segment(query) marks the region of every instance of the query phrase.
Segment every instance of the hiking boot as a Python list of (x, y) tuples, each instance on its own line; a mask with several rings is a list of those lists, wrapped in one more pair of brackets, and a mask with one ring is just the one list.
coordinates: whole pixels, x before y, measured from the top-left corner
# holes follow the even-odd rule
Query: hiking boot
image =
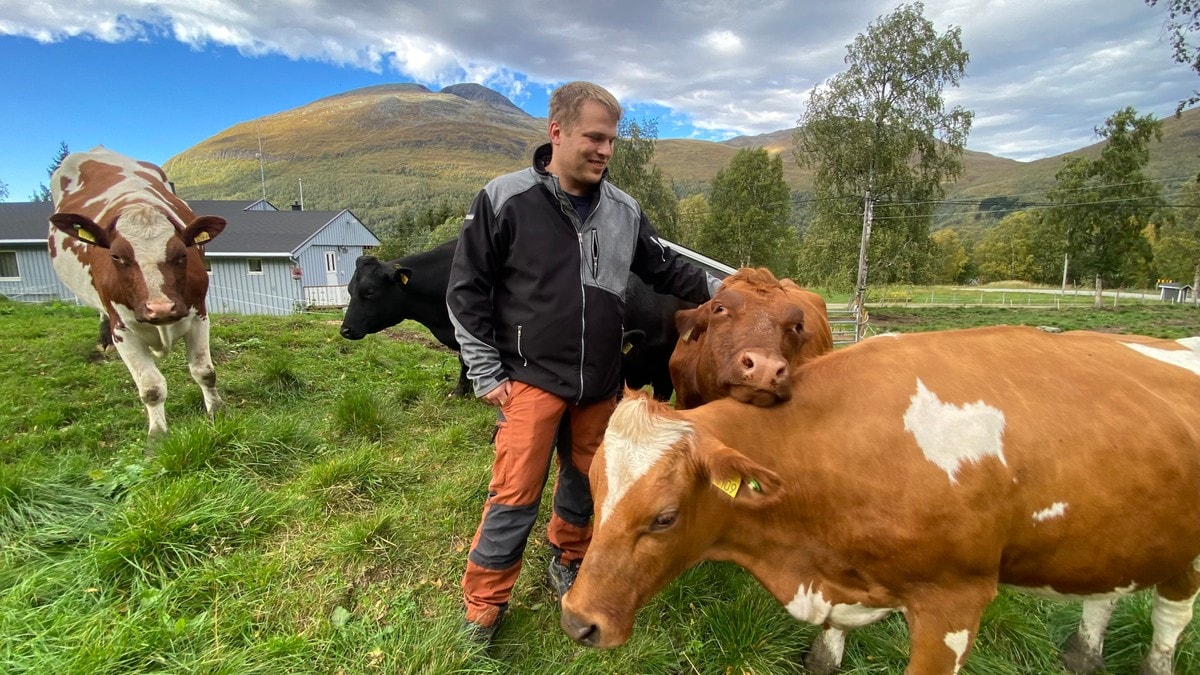
[(561, 603), (563, 595), (571, 588), (576, 579), (581, 562), (581, 560), (576, 560), (565, 565), (559, 562), (558, 558), (552, 558), (548, 568), (548, 583), (557, 600)]
[(484, 625), (470, 621), (464, 617), (462, 621), (462, 631), (466, 638), (472, 642), (482, 645), (490, 645), (494, 638), (499, 628), (502, 619), (507, 608), (507, 604), (500, 606), (494, 622), (489, 625)]

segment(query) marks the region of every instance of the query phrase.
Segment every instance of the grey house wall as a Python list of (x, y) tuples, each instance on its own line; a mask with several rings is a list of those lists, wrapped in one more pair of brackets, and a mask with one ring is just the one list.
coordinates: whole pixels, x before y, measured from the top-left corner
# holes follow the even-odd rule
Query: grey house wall
[[(210, 264), (209, 287), (207, 297), (207, 308), (210, 313), (255, 314), (288, 315), (295, 311), (303, 303), (303, 289), (300, 281), (293, 278), (291, 271), (292, 263), (289, 257), (228, 256), (209, 254), (206, 257)], [(249, 272), (249, 261), (252, 257), (262, 261), (262, 273)]]
[(75, 301), (75, 296), (58, 278), (53, 269), (46, 241), (36, 243), (24, 244), (0, 244), (0, 251), (10, 251), (16, 254), (19, 278), (15, 279), (0, 279), (0, 294), (13, 300), (23, 302), (42, 302), (54, 300), (64, 300)]
[(364, 246), (377, 246), (381, 243), (360, 224), (348, 210), (344, 210), (311, 238), (299, 247), (296, 258), (302, 271), (302, 281), (304, 286), (330, 286), (327, 276), (325, 259), (327, 253), (332, 252), (336, 257), (336, 269), (337, 285), (344, 286), (348, 284), (353, 273), (355, 260), (362, 254)]

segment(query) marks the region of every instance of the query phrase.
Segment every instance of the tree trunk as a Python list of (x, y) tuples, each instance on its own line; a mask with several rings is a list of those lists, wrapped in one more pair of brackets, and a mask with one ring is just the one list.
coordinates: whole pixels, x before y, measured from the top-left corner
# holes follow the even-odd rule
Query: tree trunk
[(1200, 286), (1200, 264), (1197, 264), (1194, 271), (1194, 277), (1192, 289), (1193, 305), (1200, 305)]
[(1103, 303), (1102, 280), (1101, 275), (1097, 273), (1095, 276), (1095, 288), (1094, 307), (1099, 308), (1103, 307)]

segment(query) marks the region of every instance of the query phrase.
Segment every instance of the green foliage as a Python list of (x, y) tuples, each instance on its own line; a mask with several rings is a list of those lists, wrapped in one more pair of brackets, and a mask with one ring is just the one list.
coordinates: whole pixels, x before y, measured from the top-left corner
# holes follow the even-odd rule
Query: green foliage
[(879, 18), (849, 46), (846, 59), (849, 69), (814, 89), (794, 141), (794, 153), (801, 165), (814, 169), (814, 223), (805, 232), (799, 272), (805, 279), (835, 281), (848, 269), (856, 270), (858, 244), (863, 221), (864, 195), (869, 193), (874, 203), (872, 238), (868, 250), (872, 278), (882, 281), (919, 280), (929, 273), (929, 231), (933, 215), (932, 202), (944, 195), (943, 183), (957, 179), (963, 172), (962, 155), (974, 114), (957, 106), (946, 111), (942, 94), (944, 87), (958, 85), (970, 56), (962, 47), (961, 28), (953, 27), (939, 35), (923, 14), (923, 3), (900, 4), (889, 16)]
[(1152, 140), (1162, 140), (1162, 123), (1152, 115), (1138, 116), (1134, 108), (1126, 107), (1109, 116), (1104, 127), (1095, 131), (1108, 141), (1097, 159), (1069, 156), (1056, 176), (1056, 186), (1048, 195), (1055, 206), (1046, 212), (1045, 221), (1065, 247), (1074, 277), (1097, 281), (1097, 286), (1119, 284), (1130, 281), (1122, 272), (1129, 268), (1131, 257), (1149, 258), (1149, 245), (1141, 234), (1161, 204), (1159, 185), (1147, 179), (1144, 169), (1149, 160), (1149, 145)]
[(702, 194), (694, 194), (680, 200), (678, 206), (679, 219), (677, 230), (677, 242), (686, 247), (694, 249), (699, 248), (702, 233), (710, 227), (709, 223), (711, 212), (707, 198)]
[(2, 180), (0, 180), (0, 201), (7, 199), (9, 195), (9, 188), (7, 184)]
[(608, 178), (613, 184), (633, 197), (638, 201), (647, 217), (659, 235), (672, 241), (678, 241), (677, 220), (677, 200), (674, 194), (667, 186), (661, 168), (652, 164), (657, 136), (657, 121), (645, 119), (640, 123), (627, 119), (621, 121), (612, 156), (608, 165)]
[(787, 268), (795, 249), (794, 238), (789, 223), (790, 204), (788, 188), (782, 177), (782, 157), (760, 148), (746, 148), (736, 153), (727, 168), (720, 170), (713, 182), (711, 213), (698, 237), (698, 248), (707, 255), (735, 267), (764, 266), (781, 273)]
[[(56, 154), (50, 165), (46, 169), (48, 177), (52, 177), (54, 172), (58, 169), (62, 162), (70, 153), (67, 143), (64, 141), (60, 141), (60, 145)], [(50, 202), (52, 199), (52, 193), (50, 188), (42, 182), (29, 197), (28, 201), (39, 202)]]
[(1021, 211), (1007, 216), (985, 233), (974, 249), (975, 264), (979, 271), (980, 281), (984, 283), (1003, 280), (1044, 280), (1045, 275), (1040, 273), (1037, 263), (1038, 248), (1036, 242), (1036, 233), (1041, 227), (1040, 219), (1035, 212)]
[(967, 268), (968, 256), (960, 240), (958, 233), (953, 230), (946, 229), (934, 233), (931, 238), (934, 249), (933, 268), (933, 280), (938, 283), (954, 283), (963, 281), (963, 275)]
[(1180, 208), (1172, 212), (1173, 217), (1164, 222), (1153, 241), (1152, 248), (1158, 276), (1179, 281), (1193, 280), (1193, 288), (1200, 286), (1200, 183), (1193, 181), (1188, 183), (1181, 199)]

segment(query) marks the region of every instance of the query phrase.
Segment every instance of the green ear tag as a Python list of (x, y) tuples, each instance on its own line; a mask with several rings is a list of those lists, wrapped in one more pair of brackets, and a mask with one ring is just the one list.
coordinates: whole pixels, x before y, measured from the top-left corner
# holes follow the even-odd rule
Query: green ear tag
[(735, 476), (735, 477), (722, 481), (713, 480), (712, 484), (732, 498), (735, 498), (740, 488), (742, 480), (740, 476)]
[(88, 231), (81, 228), (80, 226), (76, 225), (75, 230), (77, 238), (90, 243), (95, 243), (95, 239), (93, 235)]
[(762, 488), (758, 481), (754, 479), (750, 479), (747, 483), (750, 488), (751, 489), (756, 492), (762, 492)]

